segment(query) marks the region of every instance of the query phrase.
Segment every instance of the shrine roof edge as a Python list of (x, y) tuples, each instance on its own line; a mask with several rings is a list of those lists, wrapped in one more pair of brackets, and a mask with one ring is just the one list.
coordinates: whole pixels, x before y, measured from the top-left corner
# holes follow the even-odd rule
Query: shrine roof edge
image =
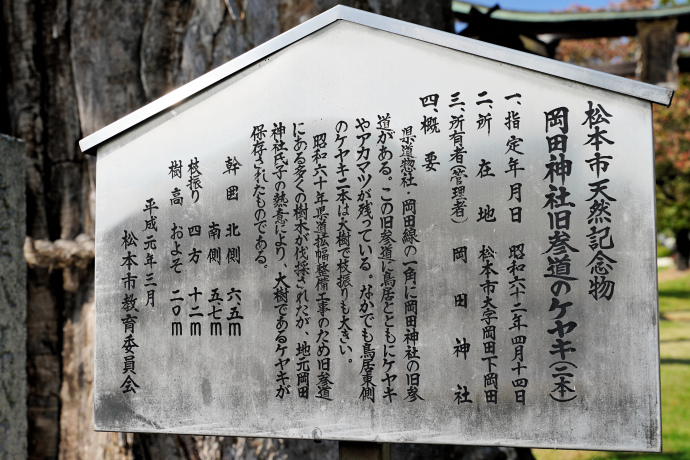
[(514, 50), (426, 27), (344, 6), (338, 5), (216, 68), (80, 140), (78, 145), (85, 154), (95, 155), (98, 146), (121, 133), (137, 125), (270, 55), (339, 20), (343, 20), (477, 56), (603, 89), (667, 106), (671, 103), (674, 91), (663, 87), (641, 82)]

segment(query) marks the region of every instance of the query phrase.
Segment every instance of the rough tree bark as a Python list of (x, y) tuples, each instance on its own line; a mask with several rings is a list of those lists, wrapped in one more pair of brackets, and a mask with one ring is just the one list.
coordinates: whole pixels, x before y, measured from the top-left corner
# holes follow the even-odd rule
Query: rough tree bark
[(638, 38), (641, 50), (636, 71), (636, 77), (642, 81), (668, 87), (674, 90), (678, 89), (678, 81), (679, 71), (677, 63), (678, 52), (677, 41), (677, 31), (678, 19), (671, 19), (648, 22), (637, 22)]
[(27, 394), (26, 363), (26, 264), (20, 243), (25, 237), (25, 190), (23, 173), (24, 169), (25, 143), (5, 135), (0, 135), (0, 460), (8, 460), (26, 457), (27, 451), (26, 439), (27, 427), (26, 398)]
[[(0, 131), (23, 139), (27, 145), (27, 249), (36, 253), (28, 272), (27, 344), (29, 457), (33, 459), (78, 459), (183, 458), (187, 459), (274, 458), (336, 458), (336, 443), (183, 436), (136, 435), (94, 432), (92, 411), (93, 293), (93, 263), (86, 264), (78, 257), (66, 256), (59, 260), (35, 256), (56, 240), (76, 241), (77, 246), (94, 235), (95, 161), (79, 152), (77, 141), (143, 105), (315, 15), (339, 3), (451, 32), (452, 18), (449, 1), (339, 0), (4, 0), (0, 20)], [(397, 458), (463, 457), (468, 458), (517, 458), (519, 452), (512, 449), (466, 449), (443, 447), (396, 446)]]

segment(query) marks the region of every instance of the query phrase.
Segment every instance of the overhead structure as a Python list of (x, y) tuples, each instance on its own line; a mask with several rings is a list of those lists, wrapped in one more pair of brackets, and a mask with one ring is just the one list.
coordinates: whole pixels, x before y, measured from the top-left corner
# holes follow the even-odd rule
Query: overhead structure
[[(676, 33), (690, 32), (690, 5), (686, 5), (649, 10), (625, 11), (553, 12), (546, 13), (503, 10), (495, 6), (491, 8), (455, 0), (451, 4), (456, 20), (468, 24), (461, 35), (553, 58), (556, 48), (562, 39), (610, 38), (640, 36), (644, 55), (637, 71), (643, 81), (655, 83), (672, 82), (676, 77), (667, 73), (675, 66), (679, 66), (681, 72), (690, 71), (690, 59), (674, 55)], [(619, 75), (635, 75), (636, 63), (622, 63), (613, 65), (604, 64), (597, 67), (602, 70)], [(663, 56), (652, 56), (656, 53)]]

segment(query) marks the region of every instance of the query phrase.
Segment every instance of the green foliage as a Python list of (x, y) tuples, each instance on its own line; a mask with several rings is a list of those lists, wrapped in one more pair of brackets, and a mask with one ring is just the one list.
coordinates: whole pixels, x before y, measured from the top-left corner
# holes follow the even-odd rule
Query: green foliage
[(679, 1), (673, 0), (659, 0), (659, 2), (658, 3), (660, 7), (673, 7), (689, 3), (689, 1), (687, 0), (677, 0)]
[(664, 246), (660, 244), (657, 244), (657, 257), (669, 257), (672, 255), (673, 251)]
[(681, 78), (671, 106), (667, 108), (655, 106), (654, 111), (655, 156), (656, 169), (657, 225), (660, 230), (668, 229), (674, 231), (690, 227), (690, 132), (687, 128), (690, 124), (690, 76), (684, 74)]

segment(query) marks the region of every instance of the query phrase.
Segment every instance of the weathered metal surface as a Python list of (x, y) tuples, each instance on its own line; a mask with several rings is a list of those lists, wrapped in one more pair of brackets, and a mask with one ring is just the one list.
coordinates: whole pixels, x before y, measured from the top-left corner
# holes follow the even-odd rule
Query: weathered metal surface
[(98, 430), (164, 432), (388, 442), (411, 442), (659, 451), (660, 443), (652, 128), (649, 102), (340, 20), (316, 32), (99, 147), (97, 183), (95, 425)]
[(80, 147), (84, 153), (92, 154), (97, 146), (151, 118), (173, 107), (177, 104), (251, 65), (321, 29), (337, 21), (342, 20), (389, 32), (398, 35), (445, 47), (473, 55), (556, 76), (570, 81), (583, 83), (623, 94), (632, 96), (668, 106), (673, 96), (673, 90), (607, 74), (582, 67), (526, 53), (516, 52), (502, 47), (385, 17), (339, 5), (261, 45), (220, 67), (209, 72), (176, 90), (139, 109), (85, 138), (80, 141)]

